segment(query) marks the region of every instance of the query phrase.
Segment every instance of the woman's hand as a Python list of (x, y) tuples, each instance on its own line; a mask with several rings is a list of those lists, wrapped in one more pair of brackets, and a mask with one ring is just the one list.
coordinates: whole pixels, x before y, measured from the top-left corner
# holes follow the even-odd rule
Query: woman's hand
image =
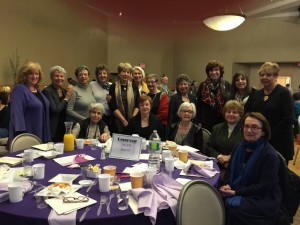
[(110, 137), (108, 133), (104, 133), (100, 135), (100, 142), (104, 143), (105, 142), (110, 138), (108, 137)]
[(231, 189), (231, 187), (227, 184), (228, 185), (221, 186), (219, 190), (221, 193), (223, 197), (229, 196), (233, 196), (235, 195), (235, 191)]
[(128, 126), (128, 122), (129, 121), (126, 120), (122, 121), (124, 127)]
[(106, 97), (106, 101), (109, 102), (110, 102), (110, 101), (112, 97), (111, 95), (107, 94)]
[(224, 155), (220, 154), (219, 156), (218, 154), (217, 161), (221, 164), (227, 164), (229, 162), (230, 156), (231, 155)]

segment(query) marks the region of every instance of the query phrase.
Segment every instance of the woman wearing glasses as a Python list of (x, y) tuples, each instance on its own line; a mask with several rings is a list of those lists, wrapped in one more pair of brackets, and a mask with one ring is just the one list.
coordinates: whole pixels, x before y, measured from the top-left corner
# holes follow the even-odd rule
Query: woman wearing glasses
[(271, 136), (270, 142), (275, 149), (282, 154), (288, 164), (288, 160), (292, 160), (294, 151), (293, 123), (294, 115), (294, 107), (292, 98), (288, 89), (276, 83), (278, 78), (280, 69), (277, 63), (270, 62), (266, 62), (260, 67), (259, 73), (260, 81), (263, 87), (262, 89), (255, 92), (250, 96), (245, 106), (245, 112), (259, 112), (263, 114), (267, 119), (270, 125), (272, 137)]
[(153, 104), (151, 109), (151, 113), (154, 114), (166, 127), (168, 124), (168, 114), (169, 108), (168, 101), (168, 97), (167, 93), (159, 91), (158, 88), (158, 79), (157, 75), (153, 74), (150, 74), (146, 76), (146, 81), (148, 88), (150, 92), (147, 95), (152, 98)]
[(280, 214), (280, 208), (282, 200), (282, 193), (279, 181), (279, 169), (280, 163), (278, 155), (276, 151), (268, 141), (271, 136), (270, 128), (267, 120), (261, 113), (253, 112), (245, 115), (242, 123), (244, 140), (232, 152), (228, 167), (225, 174), (225, 180), (224, 185), (220, 187), (220, 191), (224, 198), (227, 219), (226, 224), (235, 225), (250, 225), (254, 224), (259, 225), (274, 225)]
[(203, 136), (202, 129), (191, 121), (195, 117), (196, 113), (196, 108), (194, 103), (185, 102), (180, 105), (178, 109), (177, 114), (181, 121), (171, 124), (168, 133), (168, 138), (166, 138), (170, 141), (173, 141), (180, 145), (185, 145), (190, 146), (197, 149), (201, 151), (203, 147)]
[(242, 141), (243, 137), (240, 130), (241, 128), (240, 120), (243, 115), (244, 111), (243, 106), (238, 101), (234, 100), (230, 100), (224, 105), (223, 110), (223, 115), (225, 119), (225, 122), (218, 124), (213, 127), (211, 135), (207, 143), (207, 146), (205, 154), (211, 157), (215, 157), (216, 158), (221, 169), (227, 167), (230, 157), (230, 155), (236, 145)]

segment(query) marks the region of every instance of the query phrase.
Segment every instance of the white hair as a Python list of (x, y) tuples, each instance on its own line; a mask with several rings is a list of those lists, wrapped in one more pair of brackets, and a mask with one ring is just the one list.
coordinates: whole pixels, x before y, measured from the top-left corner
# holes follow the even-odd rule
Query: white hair
[(180, 118), (180, 113), (182, 109), (183, 108), (187, 108), (192, 107), (192, 109), (193, 113), (192, 118), (195, 118), (196, 114), (196, 107), (194, 103), (187, 102), (183, 102), (179, 107), (177, 113), (177, 114)]

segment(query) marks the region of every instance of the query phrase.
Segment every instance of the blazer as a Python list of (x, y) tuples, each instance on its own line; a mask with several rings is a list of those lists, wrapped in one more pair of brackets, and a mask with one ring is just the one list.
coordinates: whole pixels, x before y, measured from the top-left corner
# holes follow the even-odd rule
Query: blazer
[[(184, 139), (182, 143), (177, 143), (177, 144), (190, 146), (199, 150), (200, 151), (202, 151), (203, 145), (203, 133), (201, 127), (199, 127), (193, 123), (188, 133)], [(181, 122), (178, 122), (171, 125), (168, 134), (167, 139), (171, 141), (174, 141), (177, 133), (178, 131), (179, 123)]]
[(66, 90), (62, 88), (62, 97), (59, 97), (56, 89), (53, 84), (51, 84), (44, 88), (42, 92), (47, 98), (50, 104), (49, 110), (50, 120), (50, 128), (52, 139), (53, 141), (58, 142), (62, 141), (65, 132), (65, 128), (64, 121), (66, 121), (66, 109), (68, 102), (64, 100), (63, 100), (66, 94)]

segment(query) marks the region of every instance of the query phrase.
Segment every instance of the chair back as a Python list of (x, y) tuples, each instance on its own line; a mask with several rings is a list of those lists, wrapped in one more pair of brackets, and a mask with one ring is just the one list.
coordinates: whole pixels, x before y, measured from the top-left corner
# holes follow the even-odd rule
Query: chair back
[(177, 205), (176, 218), (177, 225), (225, 225), (225, 210), (223, 202), (217, 190), (211, 185), (205, 181), (199, 180), (195, 180), (187, 183), (182, 189), (179, 196)]
[(201, 152), (205, 154), (206, 152), (207, 144), (208, 140), (211, 135), (210, 131), (206, 130), (208, 129), (202, 128), (203, 136), (203, 148)]
[(39, 137), (36, 136), (30, 133), (22, 133), (14, 138), (11, 143), (10, 148), (10, 152), (14, 152), (28, 148), (32, 147), (33, 145), (42, 144), (42, 142)]

